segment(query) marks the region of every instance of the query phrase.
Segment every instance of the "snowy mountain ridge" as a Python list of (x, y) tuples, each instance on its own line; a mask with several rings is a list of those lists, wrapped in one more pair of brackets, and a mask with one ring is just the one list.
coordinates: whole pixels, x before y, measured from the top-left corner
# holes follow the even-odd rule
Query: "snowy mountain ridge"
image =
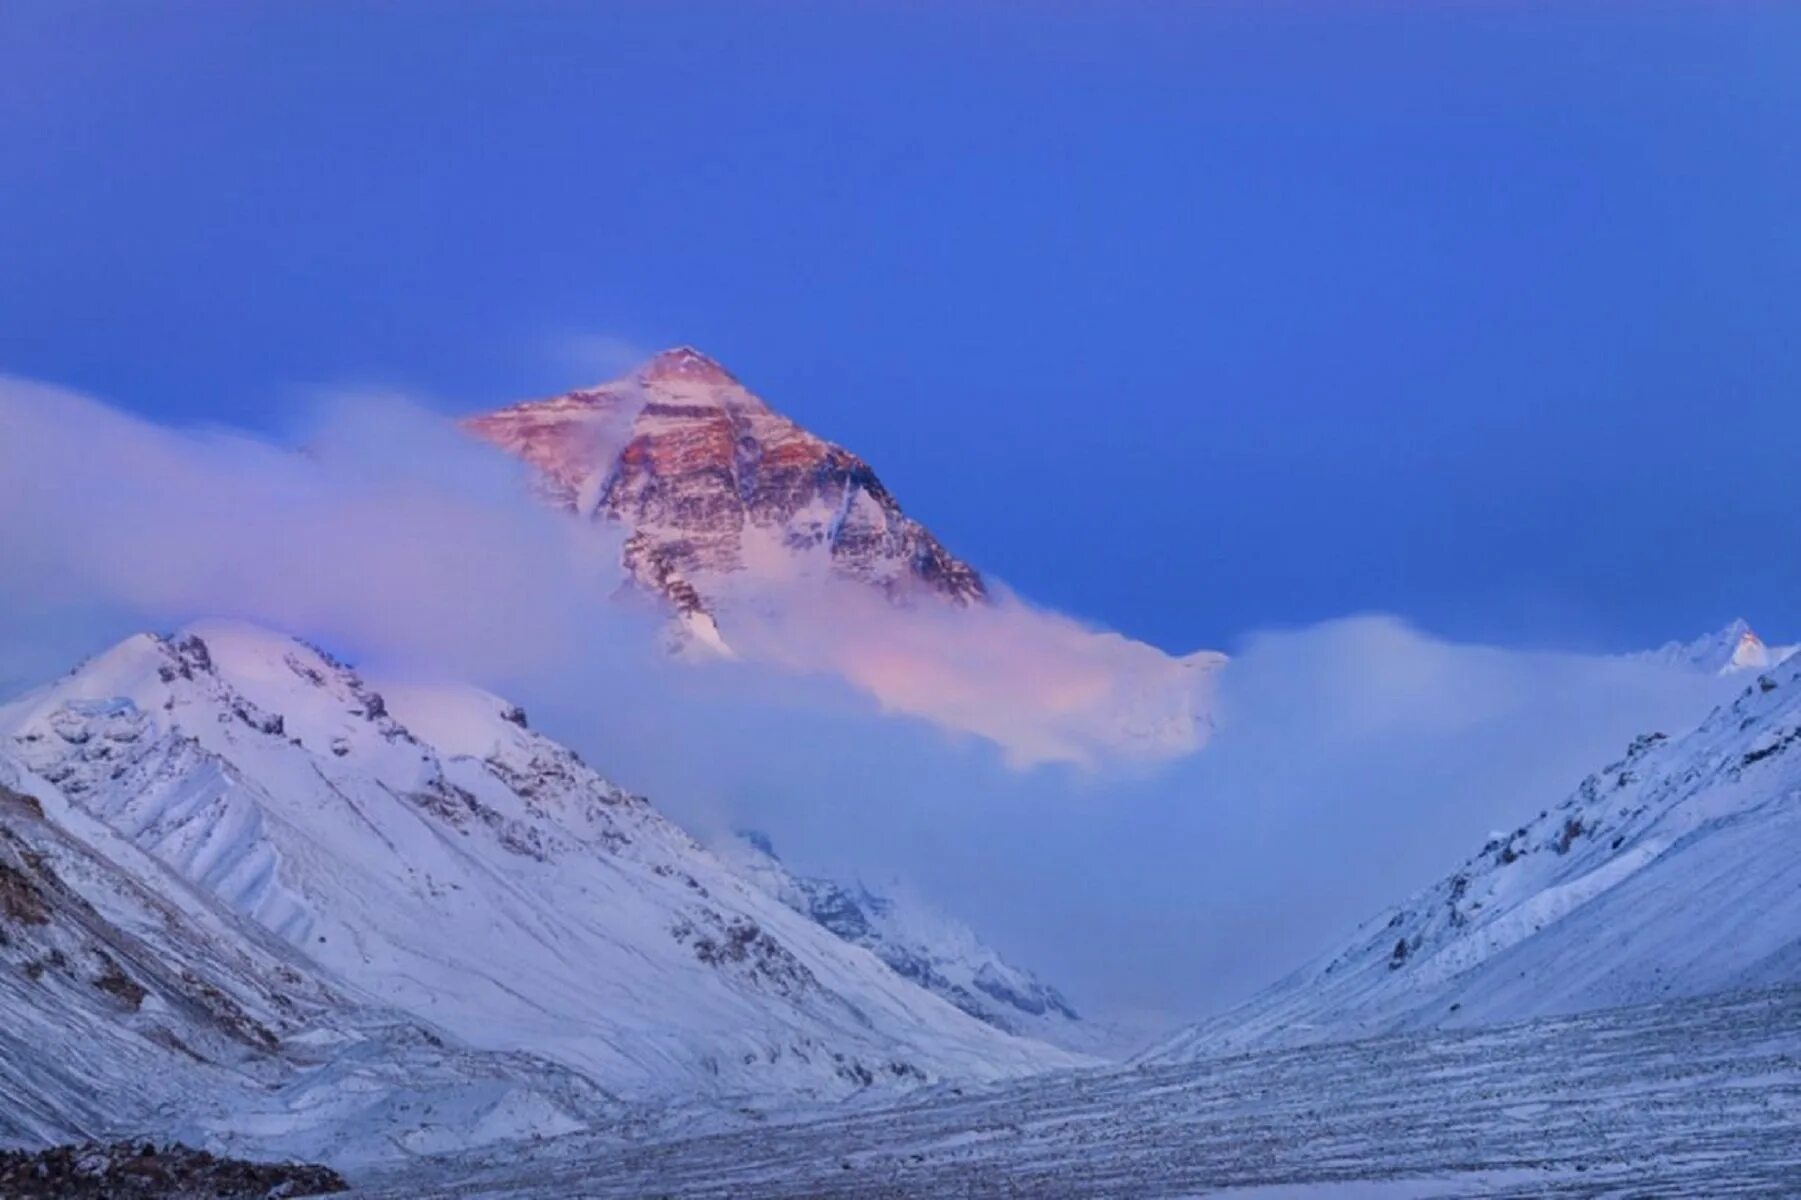
[(1583, 781), (1571, 795), (1510, 831), (1497, 832), (1455, 872), (1360, 927), (1347, 945), (1309, 964), (1237, 1009), (1182, 1032), (1147, 1056), (1162, 1061), (1425, 1029), (1470, 1027), (1801, 981), (1801, 824), (1801, 662), (1791, 659), (1778, 669), (1756, 674), (1740, 694), (1684, 737), (1644, 734), (1618, 759)]
[(893, 598), (928, 596), (955, 605), (983, 603), (989, 595), (981, 576), (905, 513), (865, 461), (779, 415), (717, 362), (689, 346), (658, 353), (627, 377), (544, 400), (523, 402), (465, 422), (470, 432), (522, 458), (538, 470), (541, 492), (550, 503), (584, 517), (603, 516), (625, 526), (624, 564), (633, 581), (666, 599), (701, 644), (728, 652), (717, 631), (720, 604), (746, 579), (785, 579), (817, 570), (868, 585)]
[(1729, 675), (1748, 670), (1763, 671), (1780, 665), (1801, 650), (1801, 645), (1768, 646), (1744, 619), (1740, 618), (1730, 622), (1720, 630), (1688, 642), (1672, 641), (1655, 650), (1643, 652), (1636, 657), (1680, 667), (1691, 668), (1719, 675)]
[(867, 948), (901, 976), (938, 995), (970, 1015), (1001, 1030), (1083, 1052), (1104, 1055), (1123, 1035), (1108, 1025), (1084, 1019), (1056, 988), (1006, 959), (963, 922), (933, 908), (898, 886), (881, 895), (860, 882), (845, 884), (827, 878), (796, 874), (781, 860), (767, 836), (757, 831), (743, 831), (716, 850), (727, 862), (762, 889), (846, 941)]
[[(272, 941), (295, 973), (432, 1028), (475, 1055), (524, 1055), (541, 1064), (536, 1079), (575, 1078), (593, 1099), (821, 1100), (940, 1079), (990, 1079), (1083, 1061), (1076, 1056), (992, 1029), (898, 976), (867, 951), (846, 944), (747, 883), (638, 798), (606, 782), (570, 751), (529, 730), (520, 710), (476, 689), (406, 684), (378, 687), (318, 649), (250, 626), (209, 621), (171, 638), (133, 636), (51, 685), (0, 709), (0, 751), (19, 792), (40, 797), (65, 834), (113, 846), (116, 870), (149, 896), (180, 885)], [(549, 1130), (575, 1119), (542, 1102)]]

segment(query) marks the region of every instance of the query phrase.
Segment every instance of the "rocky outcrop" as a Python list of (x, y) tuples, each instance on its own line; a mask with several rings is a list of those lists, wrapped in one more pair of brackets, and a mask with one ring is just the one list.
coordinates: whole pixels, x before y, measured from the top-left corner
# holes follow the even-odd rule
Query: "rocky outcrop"
[(714, 613), (720, 593), (735, 581), (788, 577), (820, 569), (866, 583), (897, 600), (925, 596), (962, 606), (983, 602), (988, 592), (978, 572), (946, 550), (928, 530), (906, 515), (866, 462), (776, 413), (715, 361), (688, 347), (659, 353), (630, 377), (544, 400), (521, 403), (466, 422), (470, 432), (521, 457), (537, 469), (544, 498), (578, 514), (616, 521), (625, 530), (624, 565), (635, 582), (665, 597), (683, 614)]
[(295, 1163), (259, 1163), (221, 1157), (182, 1145), (125, 1142), (56, 1147), (36, 1152), (0, 1152), (0, 1195), (25, 1200), (125, 1200), (131, 1196), (162, 1200), (265, 1200), (269, 1197), (299, 1197), (341, 1193), (348, 1187), (342, 1177), (327, 1167)]

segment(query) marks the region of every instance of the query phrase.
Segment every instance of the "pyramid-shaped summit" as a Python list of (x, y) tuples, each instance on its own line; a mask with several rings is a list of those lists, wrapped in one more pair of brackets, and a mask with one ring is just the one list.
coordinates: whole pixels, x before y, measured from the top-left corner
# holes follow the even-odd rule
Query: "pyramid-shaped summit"
[(719, 386), (735, 386), (739, 384), (737, 378), (711, 357), (689, 346), (680, 346), (660, 352), (643, 363), (635, 373), (639, 380), (648, 384), (677, 380)]
[(520, 403), (466, 422), (468, 430), (536, 467), (543, 495), (556, 506), (625, 526), (624, 564), (633, 580), (709, 630), (732, 595), (808, 574), (829, 575), (865, 584), (900, 602), (985, 602), (987, 590), (977, 570), (950, 553), (924, 526), (906, 515), (866, 462), (769, 408), (714, 359), (686, 345), (659, 353), (624, 379), (542, 400)]
[(1796, 653), (1797, 647), (1793, 645), (1770, 646), (1741, 618), (1732, 621), (1719, 630), (1688, 642), (1673, 641), (1645, 655), (1653, 660), (1722, 675), (1729, 675), (1741, 671), (1763, 671), (1782, 664)]

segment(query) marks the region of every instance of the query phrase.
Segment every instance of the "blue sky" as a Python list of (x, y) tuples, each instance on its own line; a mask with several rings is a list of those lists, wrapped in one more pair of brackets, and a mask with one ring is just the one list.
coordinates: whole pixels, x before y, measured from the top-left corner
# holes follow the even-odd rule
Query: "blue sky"
[(701, 345), (803, 423), (858, 450), (952, 547), (1030, 596), (1177, 649), (1230, 644), (1251, 629), (1380, 608), (1452, 635), (1618, 648), (1694, 633), (1741, 612), (1777, 635), (1799, 633), (1801, 509), (1801, 6), (1769, 4), (470, 4), (100, 4), (15, 0), (0, 11), (0, 370), (74, 385), (159, 418), (285, 428), (308, 385), (392, 383), (462, 411), (592, 380), (581, 348), (599, 339)]

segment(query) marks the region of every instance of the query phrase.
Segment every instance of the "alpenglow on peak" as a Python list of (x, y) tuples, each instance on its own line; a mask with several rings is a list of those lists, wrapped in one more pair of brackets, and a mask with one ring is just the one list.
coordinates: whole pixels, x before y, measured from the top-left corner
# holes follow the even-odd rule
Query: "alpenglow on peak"
[(923, 525), (909, 517), (865, 461), (774, 411), (710, 356), (684, 345), (658, 354), (625, 378), (551, 398), (520, 403), (467, 421), (470, 432), (524, 459), (537, 469), (541, 492), (551, 503), (585, 516), (616, 520), (626, 531), (622, 563), (636, 584), (667, 599), (692, 628), (710, 640), (725, 594), (815, 572), (871, 586), (895, 602), (942, 601), (962, 607), (987, 601), (987, 588), (974, 568), (951, 554)]
[(684, 345), (661, 351), (644, 362), (634, 373), (637, 378), (646, 383), (678, 380), (720, 386), (739, 386), (739, 380), (714, 359), (693, 347)]

